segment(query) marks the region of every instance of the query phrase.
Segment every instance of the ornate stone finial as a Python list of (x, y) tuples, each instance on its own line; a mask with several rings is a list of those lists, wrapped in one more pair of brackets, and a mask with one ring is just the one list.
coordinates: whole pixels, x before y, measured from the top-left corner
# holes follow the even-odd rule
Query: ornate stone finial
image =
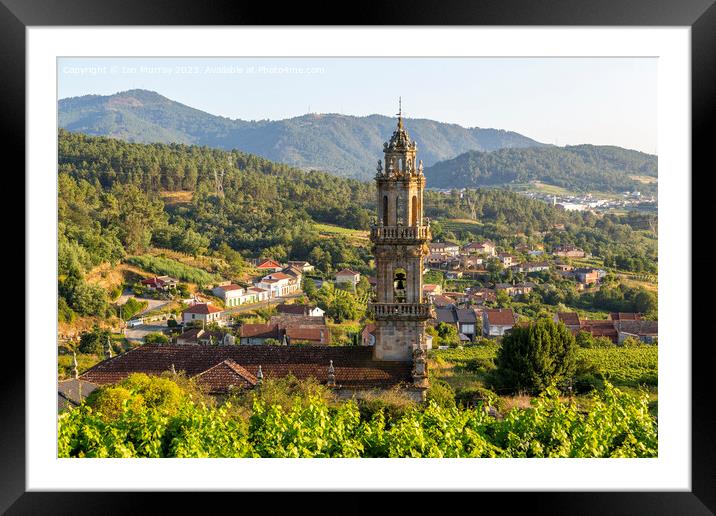
[(79, 379), (78, 364), (77, 360), (76, 353), (77, 352), (73, 351), (73, 376), (75, 379)]
[(174, 363), (171, 364), (171, 369), (170, 369), (172, 374), (176, 375), (177, 374), (176, 371)]
[(415, 348), (413, 351), (413, 369), (412, 371), (413, 383), (415, 387), (426, 388), (428, 387), (428, 380), (426, 354), (421, 336), (421, 341)]
[(399, 111), (397, 115), (398, 117), (398, 128), (401, 129), (403, 128), (402, 113), (402, 97), (399, 97)]
[(377, 167), (376, 169), (378, 173), (378, 174), (382, 174), (383, 171), (382, 162), (379, 158)]
[(113, 356), (111, 341), (109, 336), (107, 336), (107, 340), (106, 344), (105, 351), (106, 358), (112, 358)]
[(263, 374), (261, 365), (258, 366), (258, 371), (256, 375), (256, 377), (258, 381), (258, 385), (261, 385), (263, 381)]
[(421, 175), (423, 172), (423, 160), (421, 159), (420, 158), (419, 163), (418, 170)]
[(328, 380), (327, 385), (330, 386), (334, 386), (336, 385), (335, 380), (335, 369), (333, 365), (333, 361), (331, 360), (329, 361), (328, 376)]
[(284, 333), (282, 341), (282, 345), (285, 346), (287, 346), (288, 345), (287, 338), (286, 334)]

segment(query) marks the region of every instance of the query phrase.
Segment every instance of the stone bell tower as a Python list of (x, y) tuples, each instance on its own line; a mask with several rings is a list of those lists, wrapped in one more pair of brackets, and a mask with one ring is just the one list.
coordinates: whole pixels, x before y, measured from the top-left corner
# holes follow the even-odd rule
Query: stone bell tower
[(371, 228), (370, 234), (377, 272), (376, 297), (369, 306), (376, 320), (374, 359), (379, 360), (414, 361), (414, 353), (421, 354), (425, 348), (425, 323), (432, 315), (431, 306), (422, 297), (423, 258), (427, 255), (427, 243), (430, 238), (429, 221), (423, 217), (423, 192), (425, 184), (422, 161), (416, 164), (416, 143), (411, 140), (403, 124), (401, 105), (397, 127), (389, 141), (384, 144), (385, 166), (379, 159), (376, 176), (378, 216)]

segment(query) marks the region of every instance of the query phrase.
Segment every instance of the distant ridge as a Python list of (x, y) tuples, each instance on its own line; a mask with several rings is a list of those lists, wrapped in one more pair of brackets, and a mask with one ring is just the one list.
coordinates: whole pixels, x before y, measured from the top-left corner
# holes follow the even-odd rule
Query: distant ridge
[[(310, 114), (278, 121), (244, 121), (213, 115), (171, 100), (153, 91), (137, 89), (106, 96), (90, 95), (59, 100), (59, 126), (70, 131), (115, 138), (138, 143), (176, 143), (195, 144), (226, 149), (236, 149), (304, 169), (318, 169), (344, 176), (366, 179), (372, 177), (377, 159), (381, 158), (382, 144), (394, 130), (395, 118), (378, 115), (361, 117), (337, 114)], [(427, 167), (441, 160), (449, 159), (470, 150), (489, 151), (505, 148), (538, 147), (544, 144), (517, 133), (496, 129), (470, 128), (424, 119), (405, 119), (411, 136), (417, 143), (420, 157)]]

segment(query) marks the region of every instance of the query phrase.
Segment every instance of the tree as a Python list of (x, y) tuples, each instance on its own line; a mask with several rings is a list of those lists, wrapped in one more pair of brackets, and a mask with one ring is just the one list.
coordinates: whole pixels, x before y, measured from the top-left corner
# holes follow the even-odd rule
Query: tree
[(562, 322), (556, 323), (549, 319), (540, 319), (525, 326), (516, 326), (503, 339), (496, 360), (498, 380), (506, 387), (517, 391), (524, 390), (532, 392), (542, 391), (551, 385), (555, 386), (572, 378), (576, 370), (576, 341), (570, 330)]
[(303, 281), (302, 289), (309, 300), (314, 300), (318, 290), (314, 281), (310, 278), (304, 276)]
[(435, 328), (439, 339), (439, 345), (454, 346), (452, 347), (459, 345), (459, 337), (457, 329), (455, 325), (446, 323), (441, 321)]
[(144, 336), (144, 342), (147, 344), (169, 344), (169, 338), (165, 335), (161, 333), (150, 333)]
[(83, 332), (80, 337), (79, 349), (80, 353), (99, 355), (103, 353), (107, 342), (111, 335), (108, 330), (99, 328), (99, 326), (95, 324), (92, 330), (87, 332)]

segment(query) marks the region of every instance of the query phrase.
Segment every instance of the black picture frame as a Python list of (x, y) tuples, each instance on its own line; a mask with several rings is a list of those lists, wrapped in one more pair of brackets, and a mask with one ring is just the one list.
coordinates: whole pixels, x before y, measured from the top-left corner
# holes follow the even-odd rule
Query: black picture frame
[[(0, 115), (4, 156), (18, 156), (24, 170), (25, 128), (25, 29), (30, 26), (201, 25), (445, 25), (687, 26), (691, 27), (692, 117), (692, 183), (698, 181), (698, 188), (692, 188), (692, 241), (699, 241), (696, 235), (707, 235), (709, 188), (703, 182), (713, 172), (706, 165), (712, 144), (708, 134), (716, 112), (716, 9), (713, 0), (600, 0), (494, 0), (461, 4), (452, 0), (411, 1), (399, 0), (379, 7), (360, 4), (282, 4), (280, 8), (264, 3), (243, 3), (220, 0), (209, 3), (180, 0), (94, 0), (53, 1), (25, 0), (0, 0)], [(471, 493), (471, 503), (484, 510), (489, 502), (499, 502), (502, 512), (512, 510), (515, 502), (529, 504), (530, 514), (669, 515), (715, 514), (716, 508), (716, 457), (713, 433), (715, 405), (712, 400), (711, 363), (709, 356), (710, 339), (701, 339), (696, 331), (679, 343), (669, 343), (687, 348), (692, 338), (692, 491), (684, 492)], [(259, 500), (253, 493), (224, 494), (206, 493), (199, 497), (178, 493), (149, 494), (25, 492), (25, 352), (6, 341), (0, 396), (0, 510), (12, 514), (122, 514), (147, 511), (150, 496), (159, 496), (163, 509), (187, 508), (211, 495), (214, 502), (241, 497), (243, 510)], [(375, 509), (372, 495), (352, 493), (343, 501), (311, 500), (314, 511), (362, 512)], [(273, 504), (287, 500), (295, 511), (309, 495), (295, 493), (290, 498), (274, 493), (260, 499), (264, 514), (277, 512)], [(691, 253), (692, 271), (703, 270), (714, 262), (712, 253)], [(692, 321), (706, 321), (707, 303), (700, 303), (692, 296)], [(381, 499), (381, 509), (405, 509), (405, 496), (402, 501)], [(20, 189), (24, 191), (24, 182), (16, 175)], [(443, 492), (441, 498), (455, 495)]]

